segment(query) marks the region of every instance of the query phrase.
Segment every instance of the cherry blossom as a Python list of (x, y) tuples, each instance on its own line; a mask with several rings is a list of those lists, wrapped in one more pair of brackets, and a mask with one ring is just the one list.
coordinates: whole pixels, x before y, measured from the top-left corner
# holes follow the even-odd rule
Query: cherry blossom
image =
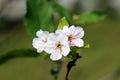
[(64, 30), (56, 30), (56, 34), (62, 34), (62, 32), (64, 36), (65, 34), (68, 38), (70, 46), (83, 47), (84, 43), (85, 42), (81, 39), (84, 35), (84, 31), (83, 28), (78, 26), (76, 27), (73, 25), (69, 27), (68, 26), (64, 26), (63, 29)]
[(39, 51), (39, 53), (43, 51), (44, 51), (45, 46), (48, 41), (49, 33), (50, 32), (40, 30), (36, 32), (37, 38), (34, 38), (33, 40), (33, 44), (32, 44), (34, 48), (38, 49), (37, 50), (38, 53)]
[(37, 49), (37, 52), (42, 53), (40, 52), (44, 51), (49, 54), (50, 54), (50, 59), (54, 60), (58, 60), (62, 58), (63, 56), (67, 56), (70, 52), (70, 47), (73, 46), (79, 47), (83, 47), (84, 43), (85, 42), (81, 39), (84, 35), (84, 31), (83, 28), (82, 28), (78, 26), (76, 27), (73, 25), (69, 27), (68, 26), (64, 26), (62, 30), (58, 29), (55, 33), (49, 33), (48, 31), (44, 31), (40, 30), (36, 32), (36, 35), (37, 37), (33, 39), (33, 47)]
[(64, 35), (60, 35), (52, 34), (50, 39), (49, 40), (45, 49), (46, 52), (50, 53), (50, 58), (53, 60), (58, 60), (62, 58), (62, 56), (67, 56), (69, 54), (70, 50), (68, 41), (68, 37)]

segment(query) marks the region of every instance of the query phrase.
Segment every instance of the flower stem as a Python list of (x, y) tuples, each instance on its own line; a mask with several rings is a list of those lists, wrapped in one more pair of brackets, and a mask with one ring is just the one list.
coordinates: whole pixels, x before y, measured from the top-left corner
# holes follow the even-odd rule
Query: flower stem
[(58, 64), (58, 71), (59, 69), (57, 76), (56, 74), (55, 80), (58, 80), (60, 78), (58, 77), (62, 67), (62, 61), (59, 61)]
[(75, 57), (75, 58), (67, 64), (67, 71), (66, 75), (65, 80), (69, 80), (68, 76), (69, 78), (69, 74), (71, 70), (72, 68), (72, 67), (76, 65), (75, 63), (78, 59), (82, 57), (83, 56), (79, 56), (77, 53)]
[(51, 74), (54, 76), (54, 80), (59, 80), (59, 77), (58, 77), (62, 67), (62, 61), (58, 61), (56, 62), (55, 62), (51, 70)]

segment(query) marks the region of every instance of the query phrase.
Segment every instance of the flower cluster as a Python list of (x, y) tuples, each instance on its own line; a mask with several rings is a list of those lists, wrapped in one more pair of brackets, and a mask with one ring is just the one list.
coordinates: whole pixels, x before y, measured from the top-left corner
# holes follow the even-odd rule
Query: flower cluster
[(40, 52), (44, 51), (49, 54), (50, 54), (50, 58), (53, 60), (58, 60), (62, 58), (62, 56), (67, 56), (70, 52), (70, 47), (73, 46), (79, 47), (83, 47), (84, 43), (85, 42), (81, 39), (84, 35), (84, 31), (83, 28), (78, 26), (76, 27), (73, 25), (69, 27), (68, 26), (64, 26), (62, 30), (58, 29), (54, 32), (56, 33), (48, 33), (50, 32), (40, 30), (36, 32), (36, 34), (37, 38), (34, 38), (33, 41), (33, 47), (37, 49), (37, 52), (42, 53)]

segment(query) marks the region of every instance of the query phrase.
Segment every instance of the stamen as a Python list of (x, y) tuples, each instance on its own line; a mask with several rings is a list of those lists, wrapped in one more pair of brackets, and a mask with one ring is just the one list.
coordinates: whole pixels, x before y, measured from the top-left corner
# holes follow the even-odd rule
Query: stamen
[(60, 50), (60, 54), (62, 51), (62, 46), (63, 46), (59, 41), (56, 45), (56, 49)]

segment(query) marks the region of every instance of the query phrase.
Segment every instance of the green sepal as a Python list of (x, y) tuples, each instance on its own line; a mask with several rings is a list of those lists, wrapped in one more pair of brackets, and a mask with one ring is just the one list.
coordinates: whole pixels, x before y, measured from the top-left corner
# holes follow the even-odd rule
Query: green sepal
[(65, 17), (64, 17), (59, 21), (58, 28), (59, 29), (63, 29), (64, 26), (69, 26), (69, 24)]
[(90, 48), (90, 44), (87, 42), (85, 43), (83, 48)]

